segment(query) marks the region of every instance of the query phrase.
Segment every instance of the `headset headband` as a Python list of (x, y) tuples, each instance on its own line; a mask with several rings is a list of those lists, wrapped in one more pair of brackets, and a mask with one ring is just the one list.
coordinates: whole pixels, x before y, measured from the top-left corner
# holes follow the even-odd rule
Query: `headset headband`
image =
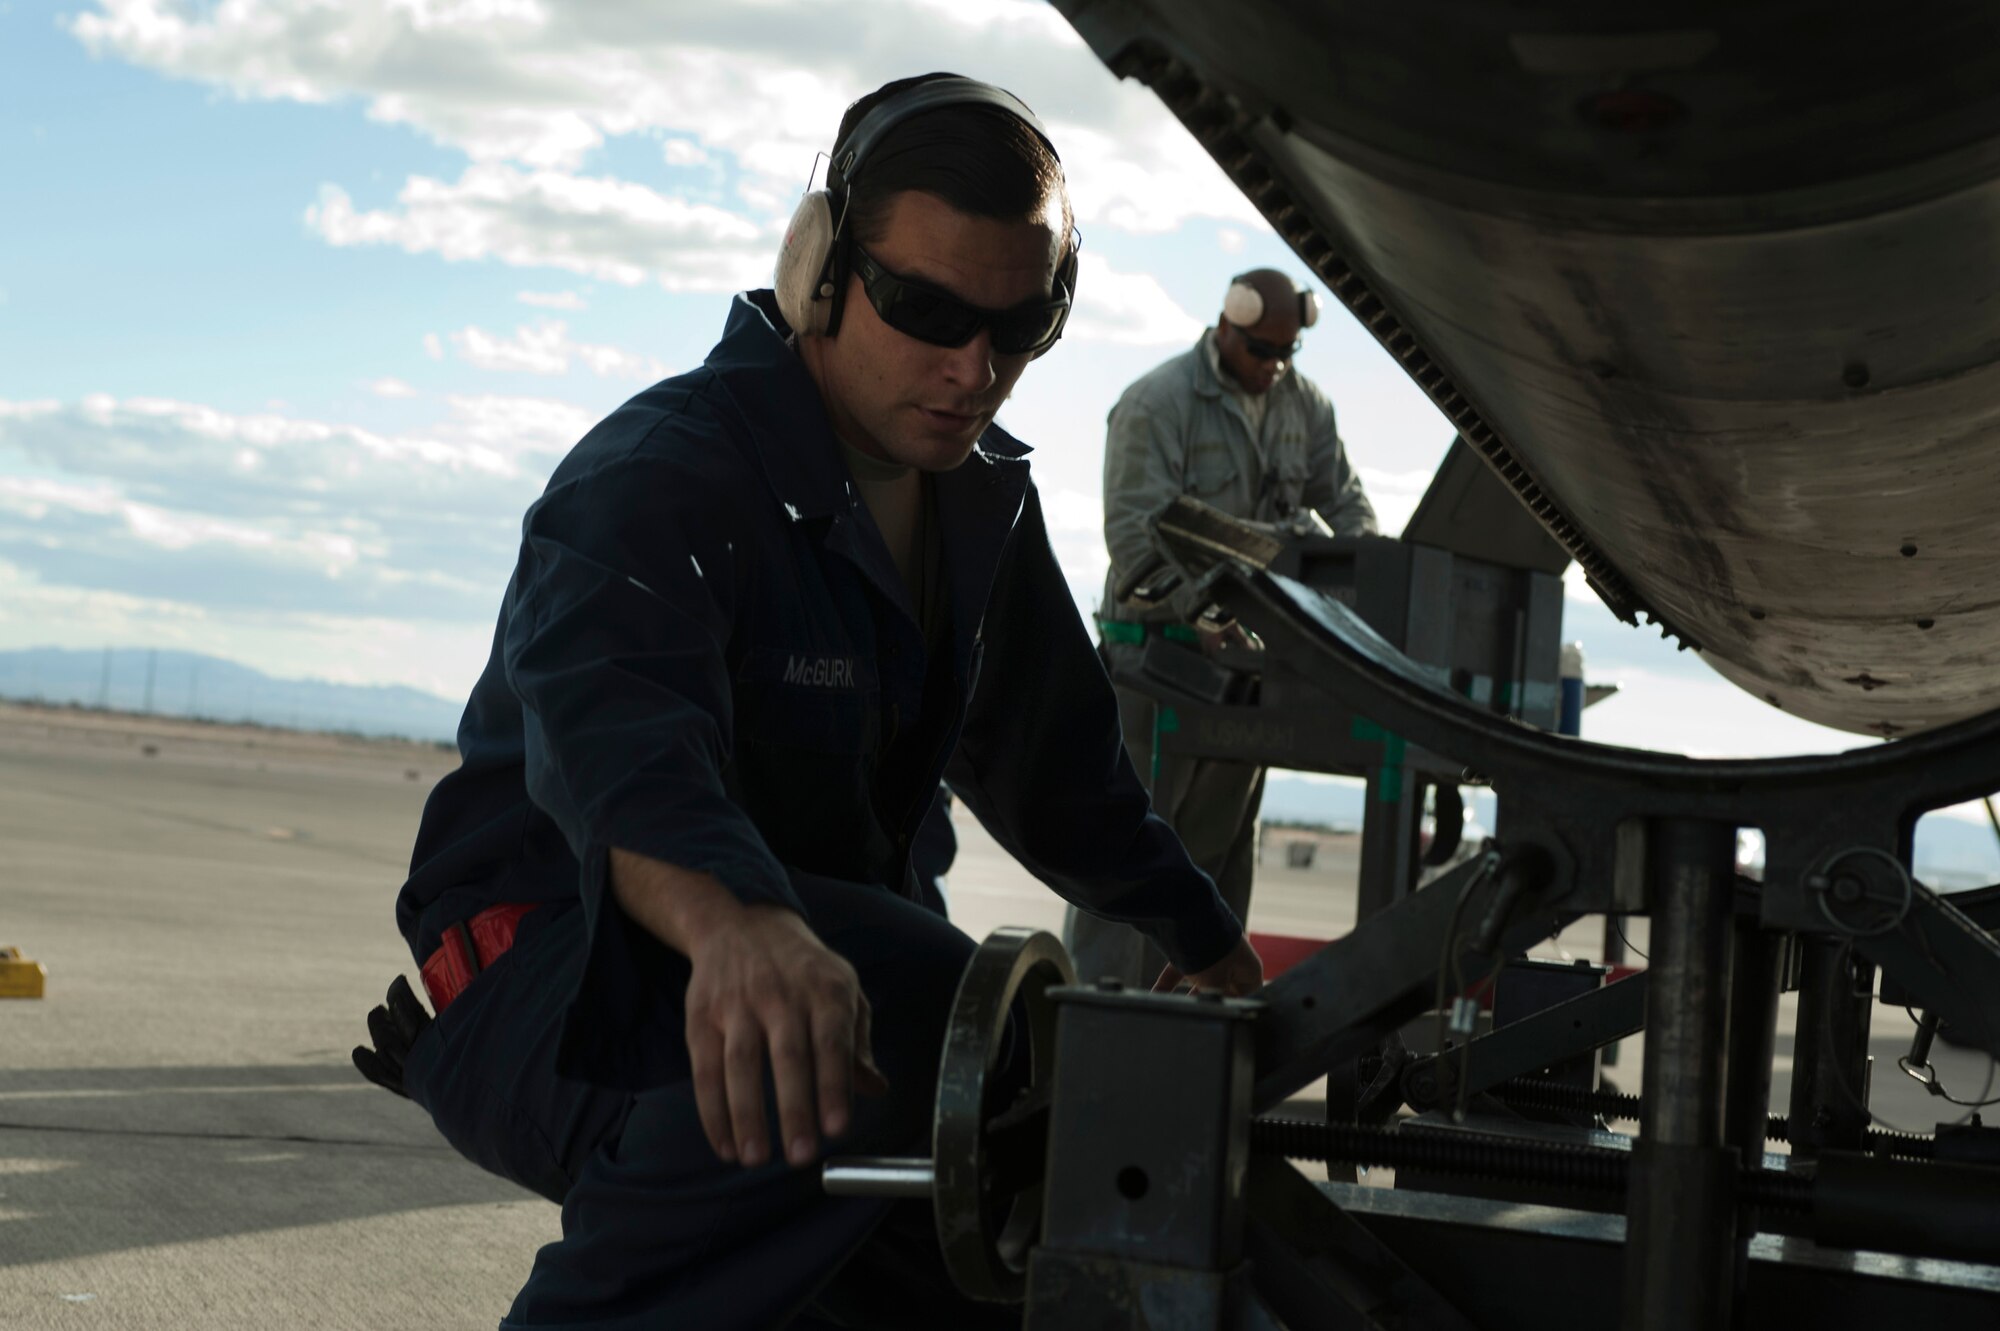
[[(838, 333), (842, 317), (849, 241), (847, 229), (851, 191), (875, 148), (894, 128), (919, 115), (950, 106), (991, 106), (1030, 128), (1060, 165), (1060, 158), (1043, 124), (1021, 100), (1004, 90), (974, 79), (949, 75), (920, 82), (892, 94), (865, 114), (829, 156), (825, 189), (807, 193), (787, 230), (776, 285), (781, 311), (794, 329), (812, 329), (828, 337)], [(1069, 294), (1074, 295), (1077, 246), (1072, 238), (1055, 278)], [(828, 301), (823, 320), (816, 320), (810, 311), (814, 301)]]
[(846, 191), (878, 142), (892, 129), (911, 118), (948, 105), (989, 105), (1007, 112), (1030, 128), (1061, 163), (1048, 133), (1033, 111), (1009, 92), (981, 81), (952, 75), (922, 83), (894, 94), (870, 110), (829, 157), (827, 189), (837, 195)]

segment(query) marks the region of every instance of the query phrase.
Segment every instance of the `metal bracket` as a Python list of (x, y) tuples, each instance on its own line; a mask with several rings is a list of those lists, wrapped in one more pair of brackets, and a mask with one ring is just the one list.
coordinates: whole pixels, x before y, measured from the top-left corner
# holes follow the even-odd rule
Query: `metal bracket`
[(1421, 1112), (1446, 1104), (1459, 1094), (1460, 1065), (1468, 1067), (1464, 1094), (1475, 1095), (1507, 1081), (1634, 1034), (1644, 1029), (1648, 978), (1643, 970), (1609, 985), (1552, 1006), (1473, 1039), (1467, 1048), (1418, 1059), (1405, 1074), (1402, 1083), (1408, 1103)]

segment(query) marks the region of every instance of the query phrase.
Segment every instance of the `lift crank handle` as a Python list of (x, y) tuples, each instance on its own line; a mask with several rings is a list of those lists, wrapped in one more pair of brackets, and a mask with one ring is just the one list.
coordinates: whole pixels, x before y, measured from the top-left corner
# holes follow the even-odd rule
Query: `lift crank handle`
[(935, 1177), (934, 1162), (927, 1157), (853, 1156), (829, 1159), (822, 1168), (822, 1184), (827, 1195), (932, 1199)]

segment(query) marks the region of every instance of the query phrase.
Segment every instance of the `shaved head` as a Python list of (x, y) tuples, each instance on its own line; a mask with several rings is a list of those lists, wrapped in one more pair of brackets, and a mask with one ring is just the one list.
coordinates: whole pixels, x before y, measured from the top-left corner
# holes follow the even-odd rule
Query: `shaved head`
[(1292, 351), (1302, 329), (1300, 290), (1288, 274), (1278, 270), (1260, 267), (1233, 278), (1231, 285), (1241, 284), (1255, 290), (1261, 299), (1261, 310), (1255, 321), (1239, 322), (1229, 317), (1230, 302), (1225, 298), (1224, 313), (1217, 320), (1215, 339), (1219, 359), (1232, 377), (1251, 395), (1267, 392), (1289, 368)]
[(1248, 271), (1232, 279), (1232, 284), (1241, 283), (1256, 289), (1263, 299), (1266, 312), (1272, 311), (1281, 306), (1289, 306), (1295, 310), (1297, 306), (1297, 296), (1299, 289), (1287, 274), (1279, 270), (1267, 268), (1261, 268)]

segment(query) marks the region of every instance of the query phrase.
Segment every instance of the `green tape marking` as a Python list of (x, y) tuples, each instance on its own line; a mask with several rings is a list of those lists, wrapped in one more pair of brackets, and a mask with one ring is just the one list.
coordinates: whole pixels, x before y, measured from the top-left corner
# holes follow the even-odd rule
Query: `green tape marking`
[(1149, 625), (1145, 622), (1106, 620), (1099, 619), (1098, 623), (1102, 641), (1130, 645), (1143, 645), (1149, 630), (1168, 640), (1197, 645), (1200, 637), (1193, 627), (1185, 624), (1171, 623)]
[(1379, 742), (1383, 745), (1382, 760), (1376, 784), (1376, 798), (1382, 803), (1396, 803), (1403, 799), (1405, 739), (1364, 718), (1356, 717), (1352, 720), (1350, 732), (1352, 738), (1366, 742)]

